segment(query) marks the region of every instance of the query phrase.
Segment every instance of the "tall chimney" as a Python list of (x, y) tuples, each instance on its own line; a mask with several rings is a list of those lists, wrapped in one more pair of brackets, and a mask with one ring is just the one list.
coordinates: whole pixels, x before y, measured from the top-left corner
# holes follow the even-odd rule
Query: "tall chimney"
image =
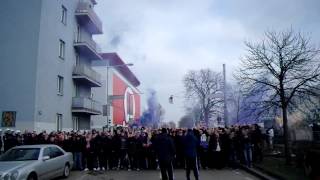
[(225, 126), (226, 127), (230, 126), (229, 125), (228, 120), (227, 103), (226, 88), (226, 66), (227, 65), (223, 64), (223, 96), (224, 108), (223, 115)]

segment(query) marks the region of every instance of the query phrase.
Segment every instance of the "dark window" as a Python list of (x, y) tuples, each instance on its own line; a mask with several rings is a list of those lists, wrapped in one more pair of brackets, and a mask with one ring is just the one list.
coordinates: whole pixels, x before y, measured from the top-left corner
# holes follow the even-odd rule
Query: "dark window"
[(67, 10), (65, 6), (62, 6), (61, 22), (65, 25), (67, 24)]
[(64, 155), (64, 154), (61, 150), (56, 147), (50, 147), (50, 158), (54, 158)]
[(59, 57), (62, 59), (66, 58), (65, 57), (65, 42), (64, 41), (60, 39), (59, 44)]
[(38, 160), (39, 155), (40, 151), (40, 148), (15, 148), (8, 151), (0, 157), (0, 161), (23, 161), (34, 160)]
[(45, 148), (43, 152), (43, 158), (45, 156), (49, 156), (50, 158), (50, 149), (49, 148)]

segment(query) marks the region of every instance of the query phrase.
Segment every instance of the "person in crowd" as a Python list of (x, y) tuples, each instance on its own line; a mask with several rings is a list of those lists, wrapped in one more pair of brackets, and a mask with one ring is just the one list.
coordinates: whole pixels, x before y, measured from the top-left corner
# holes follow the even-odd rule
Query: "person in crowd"
[(0, 156), (2, 153), (2, 148), (3, 144), (2, 135), (2, 129), (0, 129)]
[(150, 151), (150, 144), (151, 146), (150, 142), (147, 132), (144, 131), (146, 130), (143, 130), (141, 138), (143, 150), (142, 151), (142, 166), (144, 169), (148, 169), (150, 166), (149, 159), (150, 159), (149, 155), (150, 155), (149, 149)]
[(237, 152), (238, 152), (238, 138), (237, 138), (235, 130), (231, 130), (229, 136), (229, 144), (230, 142), (229, 147), (230, 147), (229, 154), (229, 160), (228, 158), (229, 162), (229, 167), (233, 168), (234, 169), (238, 167), (237, 164), (238, 164), (239, 156)]
[(162, 180), (173, 180), (173, 169), (172, 162), (175, 155), (175, 150), (174, 143), (171, 137), (168, 136), (168, 133), (166, 128), (162, 128), (161, 133), (156, 139), (154, 143), (155, 143), (154, 146), (159, 162)]
[(262, 162), (263, 158), (263, 152), (262, 154), (263, 144), (263, 136), (259, 126), (256, 124), (252, 126), (251, 133), (253, 149), (253, 161), (256, 162)]
[(79, 132), (78, 134), (74, 134), (72, 138), (72, 150), (74, 161), (74, 168), (77, 170), (82, 170), (84, 169), (83, 164), (83, 153), (85, 149), (86, 144), (85, 140), (81, 135)]
[(249, 127), (243, 127), (241, 131), (242, 133), (241, 139), (242, 143), (241, 141), (242, 146), (245, 164), (248, 167), (252, 167), (252, 146), (251, 135), (249, 129)]
[(222, 152), (221, 145), (220, 130), (216, 128), (212, 131), (209, 142), (209, 149), (210, 157), (209, 155), (211, 162), (211, 168), (215, 168), (220, 169), (222, 168), (222, 159), (223, 161), (221, 150)]
[(208, 148), (209, 140), (208, 133), (206, 131), (202, 130), (198, 131), (200, 132), (200, 141), (199, 154), (200, 158), (201, 166), (203, 169), (207, 169), (209, 165), (208, 160)]
[(185, 168), (185, 159), (184, 154), (183, 143), (184, 137), (183, 132), (182, 130), (178, 130), (177, 134), (174, 136), (176, 151), (177, 151), (176, 156), (175, 167), (178, 168)]
[(128, 161), (128, 138), (127, 131), (122, 131), (120, 135), (120, 153), (119, 151), (120, 155), (120, 169), (127, 169), (128, 171), (128, 164), (129, 166)]
[(17, 145), (18, 145), (18, 141), (17, 140), (13, 134), (13, 131), (12, 131), (8, 129), (5, 133), (4, 138), (3, 136), (4, 146), (4, 152), (8, 151), (8, 150)]
[(269, 148), (272, 152), (273, 150), (273, 144), (274, 132), (274, 128), (272, 127), (270, 127), (267, 132), (268, 138), (268, 142)]
[(188, 129), (187, 134), (184, 138), (183, 145), (183, 149), (186, 160), (186, 176), (187, 180), (190, 180), (190, 173), (192, 169), (193, 171), (195, 179), (196, 180), (200, 179), (199, 178), (199, 174), (198, 167), (197, 158), (198, 140), (194, 134), (193, 130), (192, 129)]

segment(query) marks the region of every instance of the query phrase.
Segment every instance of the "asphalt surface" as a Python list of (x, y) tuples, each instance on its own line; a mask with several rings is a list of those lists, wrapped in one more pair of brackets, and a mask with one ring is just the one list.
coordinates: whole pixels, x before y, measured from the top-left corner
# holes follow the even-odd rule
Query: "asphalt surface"
[[(130, 172), (122, 170), (122, 171), (89, 172), (72, 171), (68, 180), (160, 180), (160, 171), (153, 171), (149, 170), (143, 171), (130, 171)], [(200, 180), (258, 180), (259, 178), (253, 176), (242, 170), (231, 170), (226, 169), (222, 170), (200, 170)], [(174, 170), (175, 180), (185, 180), (185, 170)], [(191, 179), (194, 179), (193, 175), (191, 171)]]

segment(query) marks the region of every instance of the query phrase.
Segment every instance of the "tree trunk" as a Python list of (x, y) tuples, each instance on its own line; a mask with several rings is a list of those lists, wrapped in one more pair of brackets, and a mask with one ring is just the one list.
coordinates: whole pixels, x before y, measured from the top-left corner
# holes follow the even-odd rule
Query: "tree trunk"
[(291, 147), (290, 136), (288, 123), (287, 112), (287, 108), (286, 106), (282, 106), (283, 122), (284, 137), (284, 141), (285, 151), (286, 164), (291, 164), (291, 159), (292, 161), (291, 154)]
[(207, 110), (205, 110), (204, 115), (204, 119), (207, 127), (209, 127), (209, 112), (208, 114)]

